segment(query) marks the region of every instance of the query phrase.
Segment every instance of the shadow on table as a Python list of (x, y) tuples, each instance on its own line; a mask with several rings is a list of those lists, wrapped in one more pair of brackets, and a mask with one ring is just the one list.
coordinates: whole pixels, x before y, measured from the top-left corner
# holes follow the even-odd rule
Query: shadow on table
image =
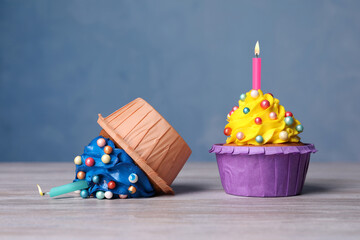
[(208, 190), (210, 190), (209, 189), (202, 185), (186, 184), (173, 184), (172, 187), (176, 195), (185, 194), (196, 192), (202, 192)]
[(314, 184), (310, 184), (306, 183), (304, 186), (301, 194), (303, 195), (307, 194), (318, 193), (328, 192), (334, 189), (329, 186), (330, 185)]

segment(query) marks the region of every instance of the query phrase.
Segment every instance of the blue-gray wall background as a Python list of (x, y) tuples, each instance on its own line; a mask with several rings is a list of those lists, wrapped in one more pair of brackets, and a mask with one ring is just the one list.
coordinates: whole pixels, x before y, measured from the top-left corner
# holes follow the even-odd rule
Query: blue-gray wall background
[(237, 102), (240, 94), (251, 89), (251, 65), (255, 40), (260, 40), (262, 63), (262, 90), (272, 92), (288, 110), (292, 111), (305, 127), (305, 131), (301, 135), (303, 141), (314, 143), (320, 151), (313, 157), (314, 161), (360, 161), (359, 145), (360, 123), (359, 81), (360, 75), (360, 1), (150, 1), (6, 1), (0, 0), (0, 161), (72, 161), (75, 155), (82, 153), (84, 146), (101, 131), (96, 122), (98, 112), (106, 116), (138, 96), (150, 102), (177, 130), (194, 150), (190, 161), (214, 161), (215, 157), (207, 152), (211, 145), (225, 141), (223, 130), (227, 113)]

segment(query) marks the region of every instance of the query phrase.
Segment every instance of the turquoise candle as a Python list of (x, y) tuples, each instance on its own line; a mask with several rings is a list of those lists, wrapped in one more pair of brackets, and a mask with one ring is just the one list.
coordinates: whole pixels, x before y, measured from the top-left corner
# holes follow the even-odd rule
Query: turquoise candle
[(80, 190), (85, 189), (89, 187), (87, 181), (83, 180), (82, 180), (68, 184), (52, 188), (49, 193), (50, 197), (53, 197), (71, 192), (73, 192), (77, 190)]

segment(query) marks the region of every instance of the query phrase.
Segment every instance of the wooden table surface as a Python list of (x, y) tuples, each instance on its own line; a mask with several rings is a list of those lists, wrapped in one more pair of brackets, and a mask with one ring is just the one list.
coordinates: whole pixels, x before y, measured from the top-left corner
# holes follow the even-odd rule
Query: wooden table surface
[(225, 194), (221, 186), (216, 163), (187, 163), (173, 184), (176, 196), (161, 196), (145, 199), (105, 200), (83, 199), (74, 193), (53, 198), (40, 196), (37, 192), (36, 183), (40, 184), (44, 190), (70, 182), (74, 175), (74, 165), (69, 163), (0, 163), (0, 239), (148, 239), (302, 239), (356, 239), (360, 239), (360, 163), (311, 163), (303, 192), (300, 196), (281, 198), (256, 198), (238, 197)]

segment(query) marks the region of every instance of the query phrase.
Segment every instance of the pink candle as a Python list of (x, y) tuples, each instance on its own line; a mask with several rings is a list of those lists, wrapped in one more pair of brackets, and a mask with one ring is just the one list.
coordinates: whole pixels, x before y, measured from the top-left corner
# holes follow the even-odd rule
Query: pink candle
[(258, 40), (255, 46), (255, 54), (256, 58), (253, 58), (253, 85), (252, 89), (259, 90), (257, 89), (261, 89), (261, 58), (258, 57), (260, 52), (259, 44)]

